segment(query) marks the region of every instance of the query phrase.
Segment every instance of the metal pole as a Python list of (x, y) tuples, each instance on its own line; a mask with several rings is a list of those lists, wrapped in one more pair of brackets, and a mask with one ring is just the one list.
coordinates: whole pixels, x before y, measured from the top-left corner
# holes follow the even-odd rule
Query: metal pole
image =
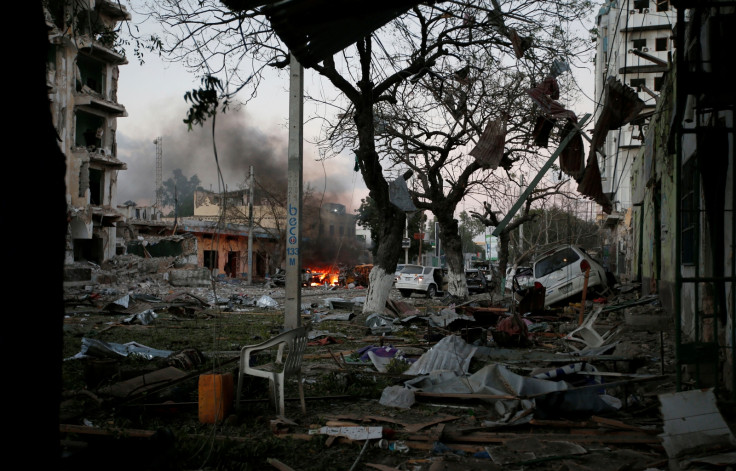
[(247, 284), (251, 285), (252, 283), (253, 251), (252, 252), (253, 240), (253, 218), (254, 178), (254, 170), (253, 166), (250, 166), (250, 179), (249, 185), (250, 189), (249, 200), (249, 225), (248, 248), (248, 265)]
[[(519, 225), (519, 253), (523, 253), (524, 239), (523, 223), (522, 225)], [(522, 173), (520, 181), (520, 189), (519, 187), (520, 196), (523, 192), (524, 188), (524, 176)]]
[[(408, 238), (408, 218), (409, 217), (405, 218), (405, 238)], [(405, 248), (405, 264), (409, 264), (409, 259), (408, 257), (409, 247)]]
[(292, 54), (290, 64), (289, 134), (288, 143), (288, 189), (287, 202), (288, 206), (286, 244), (286, 276), (285, 297), (286, 295), (284, 325), (286, 329), (292, 329), (300, 326), (301, 322), (300, 314), (301, 304), (301, 254), (300, 250), (301, 236), (302, 193), (303, 175), (303, 68)]
[[(543, 166), (537, 174), (529, 183), (525, 190), (514, 204), (500, 223), (493, 231), (493, 235), (498, 236), (514, 216), (534, 189), (538, 183), (560, 154), (572, 139), (575, 133), (569, 133), (561, 143), (557, 149)], [(584, 127), (591, 114), (585, 114), (579, 122), (579, 128)]]

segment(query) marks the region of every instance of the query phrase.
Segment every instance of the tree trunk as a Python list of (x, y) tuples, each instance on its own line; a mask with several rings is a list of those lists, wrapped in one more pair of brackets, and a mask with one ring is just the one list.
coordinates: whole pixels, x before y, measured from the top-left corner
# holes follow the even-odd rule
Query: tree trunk
[[(363, 310), (363, 315), (383, 311), (389, 295), (397, 262), (401, 252), (401, 242), (405, 225), (406, 215), (389, 201), (389, 186), (383, 174), (380, 158), (375, 149), (374, 135), (373, 86), (370, 81), (362, 80), (359, 84), (361, 92), (358, 102), (354, 102), (355, 106), (354, 118), (358, 133), (358, 147), (356, 154), (363, 179), (381, 217), (379, 235), (374, 242), (377, 246), (373, 269), (369, 277), (369, 286)], [(369, 63), (370, 59), (370, 50), (364, 59)]]
[(401, 253), (401, 243), (405, 218), (404, 214), (392, 205), (381, 211), (382, 217), (381, 230), (378, 241), (373, 241), (379, 245), (374, 260), (374, 266), (370, 274), (368, 291), (362, 313), (367, 314), (378, 312), (383, 312), (386, 302), (389, 296), (398, 259)]
[(458, 225), (458, 221), (450, 217), (438, 217), (438, 222), (441, 229), (440, 238), (445, 254), (445, 259), (448, 270), (448, 293), (466, 300), (469, 294), (465, 277), (464, 257), (462, 251), (462, 241), (459, 234)]
[[(501, 231), (499, 235), (499, 245), (498, 249), (499, 263), (499, 271), (502, 278), (506, 278), (506, 273), (508, 262), (508, 249), (510, 241), (510, 232), (506, 231)], [(501, 288), (502, 292), (505, 287), (503, 285)]]

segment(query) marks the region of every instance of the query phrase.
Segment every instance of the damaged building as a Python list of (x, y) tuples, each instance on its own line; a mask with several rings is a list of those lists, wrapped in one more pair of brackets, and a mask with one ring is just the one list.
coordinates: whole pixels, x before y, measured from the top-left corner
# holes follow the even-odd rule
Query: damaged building
[(127, 116), (125, 107), (117, 102), (118, 67), (127, 63), (125, 56), (114, 49), (115, 29), (119, 22), (130, 19), (129, 13), (118, 3), (105, 0), (89, 0), (82, 2), (60, 1), (46, 3), (45, 14), (50, 46), (47, 59), (47, 87), (52, 113), (53, 124), (58, 134), (59, 144), (66, 158), (66, 174), (65, 178), (68, 226), (65, 259), (67, 265), (80, 261), (99, 263), (116, 255), (116, 223), (123, 218), (116, 208), (117, 178), (119, 170), (126, 170), (126, 164), (117, 158), (116, 135), (117, 118)]
[(736, 260), (734, 248), (734, 230), (736, 226), (734, 182), (734, 93), (729, 70), (736, 31), (736, 11), (733, 4), (672, 1), (677, 10), (677, 20), (674, 27), (675, 53), (668, 68), (643, 147), (634, 158), (632, 167), (633, 233), (634, 244), (632, 273), (642, 282), (642, 294), (656, 293), (667, 310), (672, 313), (676, 332), (676, 351), (678, 382), (691, 382), (699, 387), (715, 386), (736, 392), (734, 369), (736, 331), (734, 323)]
[[(595, 95), (600, 102), (603, 96), (608, 78), (614, 77), (633, 89), (644, 105), (638, 117), (617, 129), (608, 131), (598, 159), (601, 175), (602, 189), (614, 205), (610, 214), (601, 214), (599, 219), (605, 229), (602, 233), (602, 256), (610, 270), (623, 279), (628, 278), (631, 261), (631, 216), (632, 212), (631, 185), (631, 168), (634, 157), (642, 148), (649, 119), (652, 115), (662, 88), (668, 57), (672, 50), (672, 25), (675, 21), (675, 12), (668, 0), (637, 0), (617, 1), (605, 1), (595, 18), (598, 32), (595, 66)], [(602, 106), (597, 106), (595, 114), (596, 123), (604, 110)]]

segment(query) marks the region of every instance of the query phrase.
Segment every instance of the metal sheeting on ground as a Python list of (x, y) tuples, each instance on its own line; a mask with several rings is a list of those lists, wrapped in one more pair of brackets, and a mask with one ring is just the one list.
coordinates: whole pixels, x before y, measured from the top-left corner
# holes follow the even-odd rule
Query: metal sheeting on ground
[(466, 343), (463, 339), (457, 336), (446, 336), (433, 347), (419, 358), (405, 373), (409, 375), (421, 375), (440, 370), (453, 371), (462, 376), (467, 373), (471, 359), (477, 350), (477, 347)]

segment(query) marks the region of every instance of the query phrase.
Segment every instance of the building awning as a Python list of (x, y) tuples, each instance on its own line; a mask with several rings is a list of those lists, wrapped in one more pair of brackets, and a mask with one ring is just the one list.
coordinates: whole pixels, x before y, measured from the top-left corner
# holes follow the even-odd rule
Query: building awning
[(122, 214), (111, 208), (101, 207), (92, 207), (92, 214), (95, 225), (99, 225), (105, 227), (115, 227), (115, 223), (120, 221), (124, 219), (124, 216)]
[(119, 160), (115, 157), (107, 153), (106, 149), (98, 149), (98, 150), (89, 152), (90, 162), (100, 163), (107, 167), (111, 167), (120, 170), (127, 170), (127, 164)]
[(124, 106), (120, 104), (97, 97), (90, 94), (77, 94), (75, 98), (75, 106), (81, 107), (85, 106), (93, 109), (98, 110), (115, 117), (127, 117), (128, 115)]
[(93, 40), (86, 38), (78, 38), (79, 50), (85, 54), (111, 64), (116, 65), (123, 65), (129, 63), (125, 56), (110, 49)]

